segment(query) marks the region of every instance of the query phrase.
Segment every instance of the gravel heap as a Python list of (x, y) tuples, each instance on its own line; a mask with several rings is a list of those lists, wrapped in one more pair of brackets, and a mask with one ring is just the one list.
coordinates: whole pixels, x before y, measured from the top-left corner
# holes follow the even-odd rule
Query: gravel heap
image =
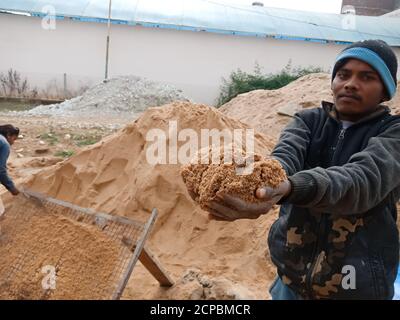
[(58, 104), (46, 105), (41, 105), (28, 111), (20, 112), (18, 114), (35, 115), (72, 116), (96, 116), (100, 114), (108, 116), (120, 116), (136, 114), (141, 112), (148, 108), (165, 104), (175, 101), (190, 101), (183, 95), (182, 91), (171, 86), (150, 81), (146, 79), (133, 76), (125, 76), (104, 81), (96, 85), (89, 89), (82, 95)]

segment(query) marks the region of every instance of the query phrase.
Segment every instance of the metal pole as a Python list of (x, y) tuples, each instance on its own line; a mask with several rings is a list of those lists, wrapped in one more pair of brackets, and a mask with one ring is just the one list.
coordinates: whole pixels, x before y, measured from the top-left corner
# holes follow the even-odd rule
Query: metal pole
[(109, 51), (110, 33), (110, 28), (111, 12), (112, 0), (109, 0), (109, 7), (108, 18), (107, 33), (106, 50), (106, 55), (105, 72), (105, 79), (108, 79), (108, 69)]
[(64, 99), (67, 99), (67, 75), (65, 72), (63, 76), (64, 90)]

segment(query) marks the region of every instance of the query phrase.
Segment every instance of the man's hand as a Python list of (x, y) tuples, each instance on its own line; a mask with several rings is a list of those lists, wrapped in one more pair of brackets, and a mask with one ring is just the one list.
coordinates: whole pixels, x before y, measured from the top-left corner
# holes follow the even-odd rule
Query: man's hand
[(273, 206), (282, 198), (290, 194), (291, 188), (290, 180), (285, 180), (275, 188), (267, 187), (260, 188), (256, 190), (256, 197), (262, 201), (258, 203), (249, 203), (233, 195), (225, 194), (218, 195), (219, 201), (214, 201), (209, 203), (208, 207), (210, 214), (210, 218), (215, 220), (232, 221), (239, 219), (257, 219), (260, 215), (268, 213)]

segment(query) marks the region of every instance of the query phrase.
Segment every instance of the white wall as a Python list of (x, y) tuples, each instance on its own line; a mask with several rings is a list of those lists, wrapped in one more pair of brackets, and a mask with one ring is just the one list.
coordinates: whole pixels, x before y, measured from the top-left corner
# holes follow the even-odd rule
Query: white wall
[[(174, 85), (182, 90), (196, 102), (213, 104), (218, 95), (222, 77), (227, 77), (231, 71), (240, 68), (245, 71), (252, 71), (256, 61), (262, 66), (265, 73), (281, 70), (291, 58), (293, 66), (318, 66), (328, 70), (337, 54), (344, 46), (313, 43), (238, 36), (222, 35), (210, 33), (170, 30), (121, 25), (112, 25), (111, 34), (109, 76), (126, 75), (131, 74)], [(41, 26), (41, 19), (30, 17), (0, 14), (0, 72), (13, 68), (28, 77), (29, 83), (44, 87), (49, 80), (57, 78), (61, 86), (63, 73), (68, 73), (68, 85), (72, 87), (88, 82), (95, 83), (103, 78), (104, 70), (107, 24), (78, 22), (69, 20), (56, 20), (56, 30), (44, 30)], [(400, 57), (400, 50), (396, 50)]]

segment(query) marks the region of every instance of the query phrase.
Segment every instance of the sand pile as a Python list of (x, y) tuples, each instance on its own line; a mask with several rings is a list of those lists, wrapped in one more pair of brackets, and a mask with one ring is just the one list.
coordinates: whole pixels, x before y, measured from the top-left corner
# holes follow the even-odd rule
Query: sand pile
[(175, 101), (188, 101), (181, 91), (171, 86), (150, 81), (146, 79), (133, 76), (125, 76), (111, 79), (106, 82), (102, 82), (89, 89), (82, 95), (58, 104), (40, 106), (22, 113), (29, 115), (75, 116), (86, 116), (102, 114), (106, 116), (108, 115), (113, 116), (126, 114), (130, 115), (144, 111), (146, 108), (161, 105)]
[[(24, 215), (24, 219), (17, 219), (13, 211), (6, 214), (1, 222), (0, 249), (0, 299), (101, 299), (110, 298), (111, 294), (110, 289), (113, 284), (113, 275), (120, 248), (117, 242), (108, 237), (95, 226), (82, 224), (58, 214), (53, 208), (52, 212), (43, 212), (44, 208), (21, 196), (13, 201), (13, 208), (23, 208), (24, 212), (19, 214)], [(49, 289), (43, 289), (42, 283), (51, 284), (45, 278), (49, 271), (42, 269), (46, 266), (53, 266), (56, 272), (55, 290)]]
[[(232, 153), (236, 152), (240, 155), (235, 157), (230, 156), (231, 163), (224, 159), (224, 148), (221, 146), (219, 163), (211, 163), (212, 149), (207, 147), (205, 150), (200, 150), (201, 155), (194, 162), (183, 167), (181, 173), (184, 181), (189, 191), (204, 210), (207, 210), (208, 206), (211, 201), (218, 201), (218, 197), (224, 193), (235, 194), (240, 198), (246, 201), (253, 202), (259, 202), (255, 195), (257, 189), (264, 186), (277, 187), (286, 177), (285, 171), (277, 160), (271, 159), (267, 159), (258, 154), (249, 155), (247, 159), (244, 150), (233, 150)], [(243, 175), (239, 174), (242, 168), (246, 168), (246, 162), (249, 170), (248, 174)], [(209, 164), (202, 164), (201, 158), (204, 154)], [(251, 158), (254, 162), (247, 162)], [(234, 149), (232, 144), (229, 148)]]
[(330, 87), (330, 75), (323, 73), (318, 73), (305, 76), (280, 89), (274, 90), (256, 90), (242, 94), (233, 99), (219, 108), (221, 112), (229, 116), (244, 122), (252, 126), (259, 131), (277, 139), (282, 128), (288, 124), (291, 119), (289, 116), (279, 115), (277, 111), (281, 110), (288, 113), (301, 110), (304, 108), (319, 107), (322, 100), (332, 101), (332, 97)]
[[(303, 77), (280, 89), (274, 90), (256, 90), (242, 94), (233, 99), (219, 108), (222, 113), (239, 120), (250, 125), (261, 132), (277, 139), (281, 131), (290, 121), (291, 117), (283, 114), (292, 114), (305, 108), (319, 107), (322, 100), (333, 102), (333, 99), (330, 87), (331, 85), (331, 75), (323, 73), (315, 73)], [(400, 94), (398, 93), (396, 97), (385, 104), (391, 107), (393, 114), (400, 114)]]
[[(140, 118), (117, 133), (86, 149), (69, 159), (37, 174), (27, 183), (27, 187), (53, 197), (104, 212), (130, 217), (144, 221), (148, 218), (152, 207), (158, 207), (160, 214), (154, 228), (148, 245), (175, 279), (180, 279), (187, 269), (196, 267), (205, 275), (211, 278), (223, 277), (252, 291), (257, 298), (268, 298), (267, 287), (275, 275), (275, 269), (269, 261), (266, 243), (267, 231), (277, 215), (276, 209), (272, 215), (261, 217), (257, 222), (245, 220), (233, 222), (221, 222), (209, 221), (207, 215), (190, 197), (180, 176), (181, 164), (150, 164), (146, 156), (146, 151), (155, 141), (145, 141), (148, 131), (155, 128), (168, 133), (171, 120), (177, 121), (178, 130), (189, 128), (199, 133), (201, 129), (247, 129), (247, 126), (222, 114), (214, 108), (182, 102), (176, 102), (171, 104), (146, 110)], [(139, 265), (126, 289), (125, 298), (167, 298), (167, 292), (161, 290), (156, 281)], [(269, 138), (255, 134), (255, 152), (267, 157), (273, 146)], [(166, 141), (169, 148), (173, 141), (167, 137)], [(178, 140), (178, 148), (187, 142)]]
[(400, 115), (400, 91), (399, 93), (400, 87), (400, 80), (397, 87), (398, 89), (396, 96), (390, 101), (386, 103), (385, 104), (389, 106), (392, 110), (392, 114), (395, 114)]

